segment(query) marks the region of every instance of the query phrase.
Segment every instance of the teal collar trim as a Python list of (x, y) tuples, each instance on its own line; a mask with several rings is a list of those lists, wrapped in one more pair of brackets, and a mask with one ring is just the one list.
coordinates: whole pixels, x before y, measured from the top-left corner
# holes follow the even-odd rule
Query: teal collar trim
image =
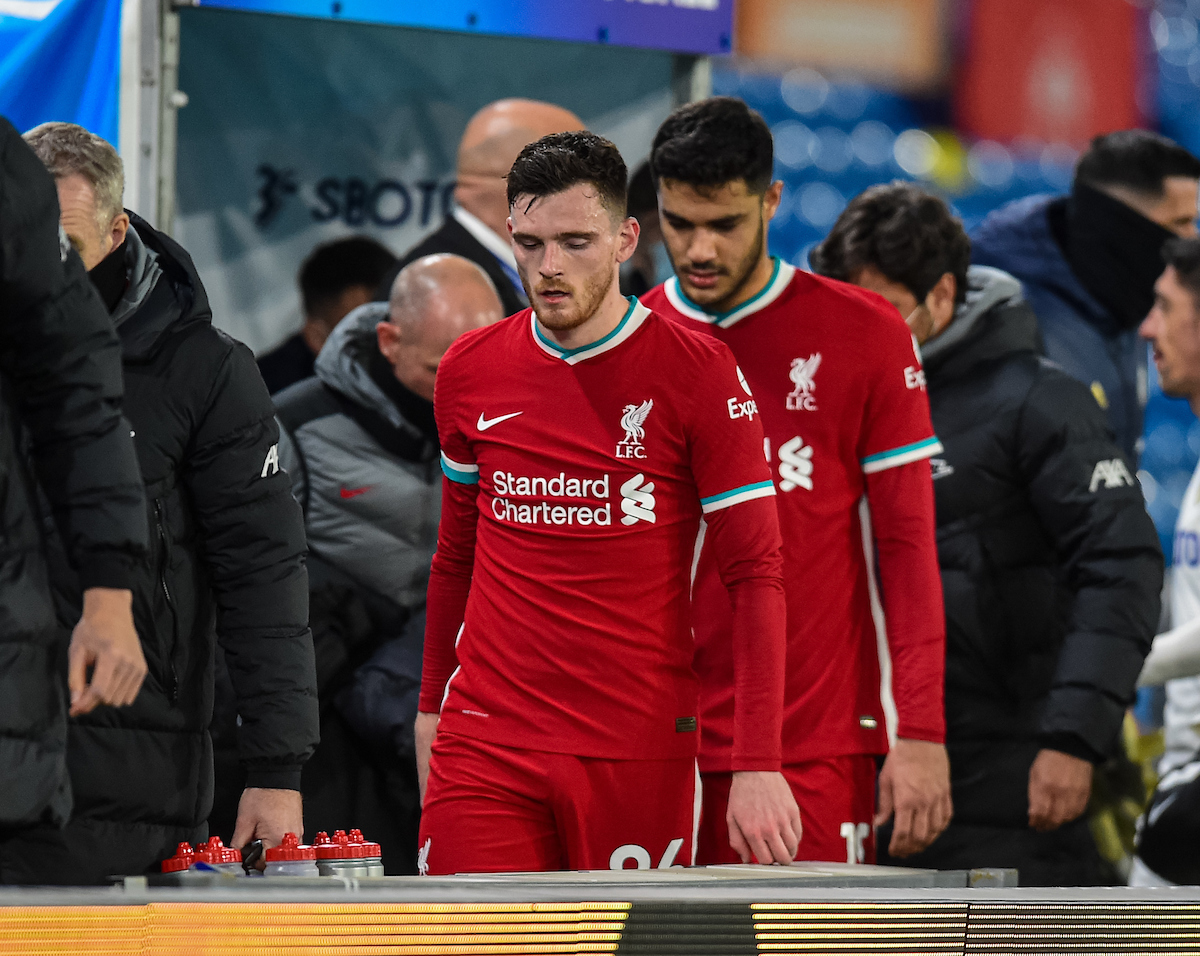
[(665, 290), (673, 306), (681, 313), (704, 323), (725, 328), (758, 311), (775, 301), (788, 285), (795, 274), (795, 267), (776, 257), (771, 257), (774, 264), (770, 278), (763, 288), (750, 299), (731, 310), (723, 313), (711, 313), (692, 301), (683, 293), (678, 277), (673, 277), (666, 283)]
[(547, 353), (563, 360), (572, 365), (608, 351), (619, 345), (633, 334), (642, 324), (650, 312), (635, 296), (628, 296), (629, 307), (617, 326), (599, 340), (574, 349), (565, 349), (558, 345), (543, 333), (538, 323), (536, 313), (531, 315), (531, 328), (536, 343)]

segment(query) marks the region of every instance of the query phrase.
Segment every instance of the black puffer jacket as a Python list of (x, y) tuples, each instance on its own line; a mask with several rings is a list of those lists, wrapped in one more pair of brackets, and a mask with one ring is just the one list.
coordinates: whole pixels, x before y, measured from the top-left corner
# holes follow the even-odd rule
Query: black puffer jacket
[(947, 331), (923, 348), (933, 422), (946, 454), (932, 461), (937, 512), (937, 535), (947, 621), (946, 716), (953, 783), (954, 823), (1027, 828), (1029, 768), (1043, 746), (1097, 762), (1111, 755), (1158, 620), (1163, 564), (1157, 538), (1135, 479), (1089, 389), (1037, 355), (1037, 320), (1021, 298), (1019, 284), (1004, 272), (976, 267), (971, 270), (970, 296)]
[[(140, 873), (173, 851), (176, 841), (204, 836), (213, 792), (212, 746), (207, 731), (213, 708), (214, 637), (221, 642), (238, 702), (241, 758), (248, 771), (247, 786), (299, 789), (301, 768), (318, 741), (318, 719), (302, 519), (287, 476), (278, 466), (278, 433), (271, 402), (249, 350), (213, 327), (205, 293), (187, 252), (134, 215), (124, 251), (129, 285), (112, 313), (124, 353), (127, 415), (133, 427), (146, 491), (151, 531), (149, 566), (135, 593), (134, 613), (150, 672), (135, 704), (123, 710), (106, 709), (71, 723), (68, 757), (76, 804), (75, 815), (60, 841), (41, 841), (36, 878), (94, 883), (113, 873)], [(59, 567), (54, 580), (68, 618), (78, 597), (78, 584)]]
[(43, 821), (61, 826), (71, 809), (71, 797), (64, 756), (66, 738), (65, 661), (66, 632), (56, 623), (45, 564), (33, 484), (18, 451), (26, 435), (37, 473), (83, 587), (130, 588), (146, 546), (144, 503), (128, 426), (121, 418), (121, 380), (118, 344), (79, 259), (60, 235), (57, 199), (52, 180), (10, 123), (0, 120), (0, 523), (0, 831)]

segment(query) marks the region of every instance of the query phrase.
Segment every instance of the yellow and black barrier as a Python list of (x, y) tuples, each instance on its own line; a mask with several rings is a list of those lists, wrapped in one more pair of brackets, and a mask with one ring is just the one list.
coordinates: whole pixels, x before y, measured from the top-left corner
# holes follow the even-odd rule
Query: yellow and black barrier
[[(869, 867), (856, 887), (843, 870), (837, 887), (790, 868), (748, 868), (743, 871), (553, 875), (359, 880), (213, 880), (209, 884), (153, 887), (138, 879), (108, 889), (0, 889), (0, 956), (96, 956), (282, 954), (310, 956), (441, 956), (445, 954), (671, 954), (675, 956), (902, 954), (1200, 954), (1200, 890), (946, 888), (911, 876), (913, 887), (873, 886)], [(897, 879), (894, 871), (877, 875), (873, 881)]]

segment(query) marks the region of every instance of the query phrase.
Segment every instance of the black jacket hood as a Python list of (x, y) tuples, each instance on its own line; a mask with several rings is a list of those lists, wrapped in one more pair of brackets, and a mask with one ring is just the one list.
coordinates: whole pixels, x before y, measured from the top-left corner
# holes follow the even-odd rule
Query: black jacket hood
[(1042, 351), (1036, 316), (1023, 298), (1019, 281), (1002, 270), (973, 265), (968, 271), (968, 290), (966, 302), (957, 307), (954, 319), (942, 334), (924, 344), (920, 350), (927, 375), (932, 380), (946, 380), (966, 374), (978, 365), (1022, 352), (1037, 353)]
[(205, 290), (189, 254), (170, 237), (158, 231), (136, 214), (128, 211), (130, 226), (126, 241), (126, 256), (129, 273), (129, 287), (112, 315), (121, 342), (124, 359), (128, 361), (148, 361), (167, 338), (192, 323), (211, 323), (212, 315)]

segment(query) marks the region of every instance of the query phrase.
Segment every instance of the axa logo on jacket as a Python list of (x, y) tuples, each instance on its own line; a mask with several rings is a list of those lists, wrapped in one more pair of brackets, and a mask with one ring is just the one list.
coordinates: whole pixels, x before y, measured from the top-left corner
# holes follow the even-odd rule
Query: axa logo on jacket
[(1102, 487), (1106, 489), (1125, 487), (1134, 487), (1135, 483), (1124, 461), (1118, 458), (1097, 462), (1093, 470), (1088, 491), (1094, 493)]
[(279, 464), (279, 459), (278, 444), (276, 443), (268, 449), (260, 475), (260, 478), (266, 478), (268, 474), (275, 475), (280, 471)]

